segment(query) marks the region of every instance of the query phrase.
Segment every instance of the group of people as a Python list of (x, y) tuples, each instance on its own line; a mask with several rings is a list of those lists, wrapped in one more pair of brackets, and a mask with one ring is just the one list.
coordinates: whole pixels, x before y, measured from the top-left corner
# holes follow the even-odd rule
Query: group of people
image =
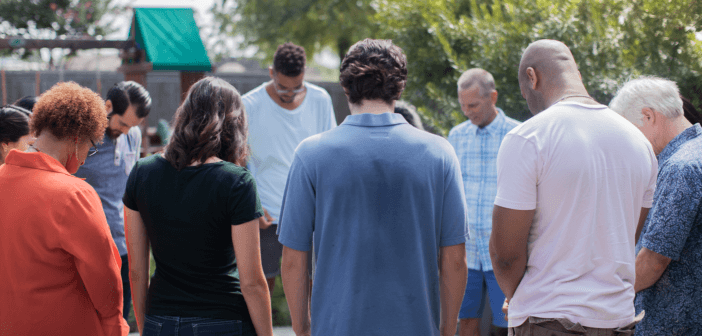
[[(467, 120), (453, 128), (446, 139), (423, 130), (417, 111), (399, 101), (408, 78), (407, 60), (401, 49), (387, 40), (365, 39), (354, 44), (341, 62), (340, 79), (351, 113), (338, 127), (329, 93), (305, 80), (305, 49), (288, 42), (278, 47), (269, 71), (271, 80), (242, 96), (229, 82), (209, 76), (194, 84), (175, 114), (172, 134), (163, 152), (140, 159), (141, 133), (138, 126), (149, 114), (152, 99), (142, 85), (122, 81), (109, 90), (105, 99), (75, 83), (58, 83), (25, 108), (11, 105), (0, 109), (0, 301), (0, 335), (125, 335), (130, 331), (125, 321), (133, 304), (139, 332), (143, 335), (272, 335), (270, 296), (280, 273), (296, 335), (454, 335), (460, 320), (460, 336), (479, 335), (482, 308), (488, 295), (493, 314), (491, 334), (502, 335), (702, 335), (702, 290), (702, 131), (695, 108), (685, 109), (675, 82), (648, 76), (625, 83), (608, 107), (594, 100), (585, 88), (570, 50), (559, 41), (538, 40), (525, 49), (517, 72), (522, 95), (534, 116), (521, 124), (496, 106), (498, 95), (492, 75), (483, 69), (469, 69), (457, 82), (458, 100)], [(150, 278), (150, 253), (157, 267)]]

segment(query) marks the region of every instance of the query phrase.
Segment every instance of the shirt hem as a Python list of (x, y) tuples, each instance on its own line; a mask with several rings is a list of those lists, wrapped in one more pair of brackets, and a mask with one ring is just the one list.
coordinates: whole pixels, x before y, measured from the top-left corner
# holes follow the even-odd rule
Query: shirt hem
[(583, 326), (593, 328), (609, 329), (622, 327), (632, 322), (635, 316), (633, 312), (630, 316), (626, 318), (614, 320), (601, 320), (582, 318), (583, 317), (568, 316), (564, 314), (551, 313), (537, 314), (523, 316), (509, 317), (508, 326), (511, 328), (520, 326), (526, 322), (529, 317), (547, 318), (551, 318), (555, 319), (560, 318), (564, 318), (574, 323), (579, 323)]
[(291, 248), (295, 250), (306, 252), (310, 251), (312, 245), (308, 244), (300, 243), (290, 241), (286, 239), (281, 236), (279, 236), (279, 242), (283, 245), (289, 248)]
[(460, 237), (457, 237), (449, 239), (442, 239), (439, 246), (443, 247), (457, 245), (463, 243), (465, 243), (467, 238), (469, 238), (469, 234), (467, 234)]
[(510, 201), (500, 197), (496, 197), (494, 204), (498, 206), (510, 209), (517, 210), (532, 210), (536, 209), (536, 202), (520, 202)]

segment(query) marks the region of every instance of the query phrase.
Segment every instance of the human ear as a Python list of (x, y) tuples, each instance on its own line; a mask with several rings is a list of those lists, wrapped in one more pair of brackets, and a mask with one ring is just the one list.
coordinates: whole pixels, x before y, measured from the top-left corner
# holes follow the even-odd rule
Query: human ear
[(274, 79), (274, 72), (273, 68), (269, 66), (268, 71), (269, 69), (269, 75), (272, 80)]
[(498, 92), (495, 90), (493, 90), (490, 95), (491, 97), (491, 101), (493, 105), (495, 105), (497, 101), (498, 96)]
[(526, 70), (526, 74), (530, 84), (532, 90), (535, 90), (538, 84), (538, 79), (534, 70), (533, 67), (528, 67)]
[(646, 124), (654, 124), (656, 121), (656, 114), (651, 108), (645, 107), (641, 110), (642, 117), (642, 121)]
[(111, 100), (109, 100), (109, 99), (105, 101), (105, 107), (108, 114), (112, 112), (113, 110), (113, 106)]

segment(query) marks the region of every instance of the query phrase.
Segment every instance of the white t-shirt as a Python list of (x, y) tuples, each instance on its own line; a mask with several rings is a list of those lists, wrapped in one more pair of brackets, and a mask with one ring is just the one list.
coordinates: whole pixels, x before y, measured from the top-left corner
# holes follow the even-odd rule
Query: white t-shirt
[(528, 239), (528, 259), (525, 273), (509, 305), (509, 327), (519, 326), (530, 316), (549, 318), (564, 318), (588, 327), (603, 328), (617, 328), (630, 323), (634, 319), (635, 231), (642, 207), (651, 208), (657, 174), (657, 160), (650, 144), (638, 129), (615, 112), (602, 105), (586, 105), (562, 101), (540, 113), (508, 133), (504, 139), (497, 157), (498, 175), (496, 205), (515, 210), (536, 210)]
[(301, 105), (293, 110), (288, 110), (281, 107), (270, 97), (265, 88), (267, 83), (262, 84), (246, 94), (242, 98), (247, 113), (248, 123), (250, 154), (247, 166), (256, 180), (258, 193), (262, 205), (277, 222), (279, 218), (283, 196), (288, 174), (293, 158), (295, 149), (305, 138), (331, 129), (337, 125), (331, 99), (327, 91), (318, 86), (305, 82), (306, 95)]

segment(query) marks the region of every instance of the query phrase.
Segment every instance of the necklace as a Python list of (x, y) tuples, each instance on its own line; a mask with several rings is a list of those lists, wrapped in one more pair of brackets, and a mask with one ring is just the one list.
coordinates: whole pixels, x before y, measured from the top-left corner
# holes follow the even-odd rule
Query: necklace
[(575, 94), (573, 95), (567, 95), (559, 99), (550, 106), (552, 106), (566, 99), (571, 98), (577, 97), (584, 98), (588, 98), (594, 100), (595, 99), (588, 95), (583, 95)]

